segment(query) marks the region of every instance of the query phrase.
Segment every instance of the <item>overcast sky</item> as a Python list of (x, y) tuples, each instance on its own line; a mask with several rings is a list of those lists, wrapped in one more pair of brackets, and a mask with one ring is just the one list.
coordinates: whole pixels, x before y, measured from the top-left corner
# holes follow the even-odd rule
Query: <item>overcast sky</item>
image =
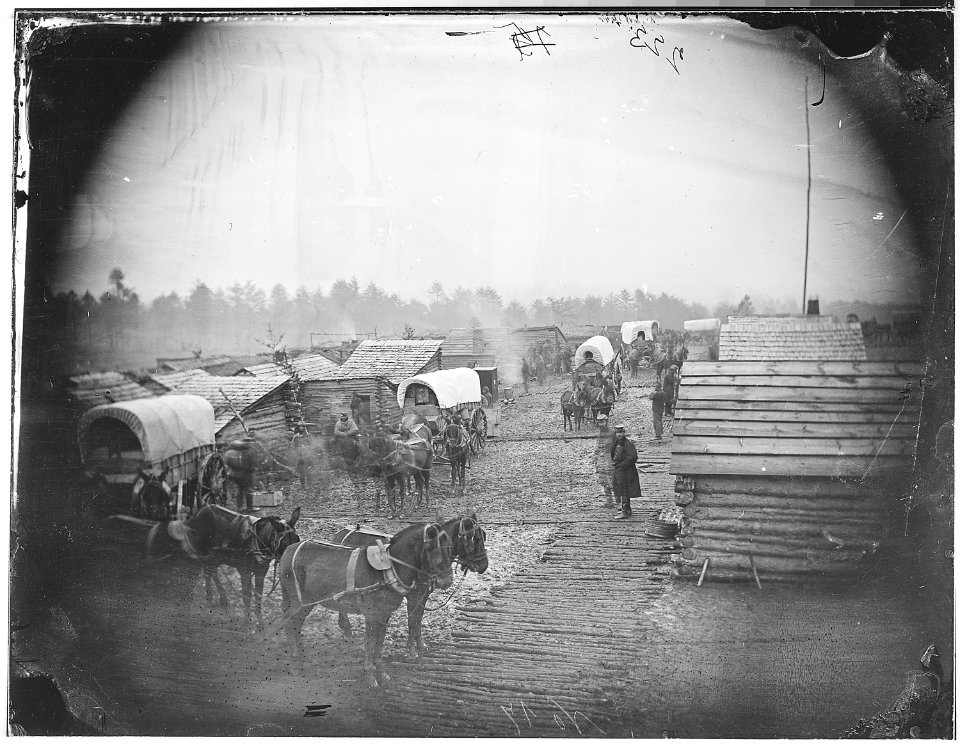
[[(274, 284), (328, 288), (337, 277), (372, 281), (401, 296), (423, 298), (434, 279), (448, 287), (492, 285), (508, 299), (528, 302), (537, 296), (598, 294), (644, 286), (710, 305), (749, 293), (797, 301), (802, 290), (807, 172), (804, 119), (804, 76), (808, 76), (811, 102), (823, 91), (816, 39), (806, 50), (790, 31), (764, 32), (721, 18), (658, 18), (645, 24), (646, 33), (591, 16), (340, 17), (202, 24), (176, 57), (158, 71), (113, 131), (78, 202), (60, 250), (71, 257), (57, 287), (103, 291), (111, 268), (119, 265), (144, 299), (173, 290), (186, 294), (198, 278), (217, 288), (250, 278), (267, 290)], [(829, 75), (823, 104), (810, 108), (813, 172), (809, 293), (826, 300), (906, 301), (916, 286), (910, 222), (868, 128), (844, 98), (843, 81)], [(886, 72), (876, 59), (845, 64), (876, 64), (879, 78)], [(538, 26), (541, 35), (511, 36)], [(553, 47), (522, 46), (542, 39)]]

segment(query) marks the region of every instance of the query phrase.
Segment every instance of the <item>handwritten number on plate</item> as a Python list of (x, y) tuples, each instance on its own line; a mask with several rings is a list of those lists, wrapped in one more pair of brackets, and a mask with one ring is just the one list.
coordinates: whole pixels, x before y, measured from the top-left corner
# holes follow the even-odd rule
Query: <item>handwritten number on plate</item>
[(679, 60), (682, 61), (683, 59), (683, 48), (678, 47), (674, 47), (671, 57), (666, 61), (671, 65), (675, 71), (679, 75), (677, 56), (679, 53)]

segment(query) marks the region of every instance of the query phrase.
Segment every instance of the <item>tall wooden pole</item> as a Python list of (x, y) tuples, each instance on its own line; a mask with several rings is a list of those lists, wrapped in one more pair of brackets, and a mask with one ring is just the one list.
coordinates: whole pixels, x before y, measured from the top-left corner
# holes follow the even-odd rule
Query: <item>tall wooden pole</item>
[(807, 172), (806, 209), (805, 249), (803, 294), (801, 305), (801, 314), (806, 314), (807, 308), (807, 289), (809, 250), (810, 228), (810, 207), (811, 185), (811, 150), (809, 117), (808, 86), (808, 78), (805, 76), (804, 105), (806, 132)]

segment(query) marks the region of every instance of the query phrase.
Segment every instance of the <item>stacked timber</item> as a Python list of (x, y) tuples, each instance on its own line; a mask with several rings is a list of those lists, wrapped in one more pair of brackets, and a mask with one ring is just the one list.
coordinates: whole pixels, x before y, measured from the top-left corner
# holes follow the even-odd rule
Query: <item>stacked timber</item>
[(916, 364), (852, 361), (686, 362), (674, 425), (670, 472), (677, 475), (676, 500), (687, 518), (681, 535), (682, 553), (676, 558), (681, 574), (699, 575), (707, 559), (711, 577), (787, 579), (812, 574), (846, 574), (881, 544), (898, 512), (898, 499), (906, 494), (914, 463), (920, 408), (920, 366)]

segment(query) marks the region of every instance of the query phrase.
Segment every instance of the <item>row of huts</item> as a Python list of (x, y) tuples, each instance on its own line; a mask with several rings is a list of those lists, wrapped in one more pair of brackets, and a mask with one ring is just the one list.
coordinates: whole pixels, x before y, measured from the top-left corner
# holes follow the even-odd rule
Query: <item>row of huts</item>
[[(332, 351), (314, 352), (290, 358), (280, 354), (269, 360), (246, 361), (228, 356), (171, 358), (158, 359), (156, 370), (136, 378), (116, 372), (75, 376), (66, 382), (69, 404), (78, 417), (93, 406), (171, 394), (200, 396), (212, 405), (217, 443), (226, 443), (252, 428), (263, 443), (278, 447), (287, 442), (296, 424), (305, 423), (312, 434), (329, 434), (341, 412), (355, 412), (363, 426), (378, 423), (395, 427), (401, 416), (396, 396), (398, 386), (403, 379), (446, 368), (512, 366), (530, 346), (542, 343), (561, 348), (569, 343), (558, 326), (468, 331), (454, 330), (445, 338), (410, 340), (380, 339), (357, 341)], [(496, 391), (495, 377), (491, 389)]]
[(840, 322), (828, 315), (730, 318), (720, 329), (718, 361), (686, 362), (674, 421), (670, 470), (676, 477), (676, 501), (685, 514), (680, 535), (681, 552), (674, 558), (682, 575), (735, 579), (791, 579), (849, 574), (887, 538), (895, 521), (903, 524), (902, 500), (909, 492), (914, 469), (923, 389), (921, 364), (911, 361), (868, 361), (860, 323)]

